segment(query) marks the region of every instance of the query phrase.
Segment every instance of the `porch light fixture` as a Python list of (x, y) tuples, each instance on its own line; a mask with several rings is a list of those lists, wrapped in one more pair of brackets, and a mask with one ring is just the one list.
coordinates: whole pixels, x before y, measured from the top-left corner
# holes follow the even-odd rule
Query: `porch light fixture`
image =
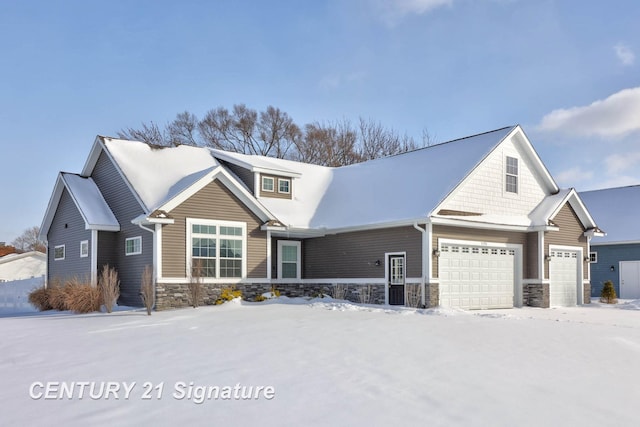
[(376, 260), (374, 264), (376, 265), (374, 266), (379, 266), (381, 265), (381, 261), (380, 260)]
[(550, 255), (545, 255), (545, 261), (550, 262), (552, 258)]
[(433, 251), (433, 255), (436, 257), (439, 257), (440, 255), (440, 251), (438, 249), (434, 249)]
[(613, 265), (610, 266), (610, 271), (613, 272), (615, 272), (615, 266)]
[(590, 257), (588, 256), (586, 256), (583, 258), (584, 262), (590, 262)]

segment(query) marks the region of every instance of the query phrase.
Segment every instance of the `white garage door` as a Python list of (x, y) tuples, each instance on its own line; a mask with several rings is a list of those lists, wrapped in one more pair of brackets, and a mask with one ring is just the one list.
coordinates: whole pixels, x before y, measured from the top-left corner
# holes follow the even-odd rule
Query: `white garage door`
[(440, 293), (440, 306), (455, 307), (467, 309), (512, 308), (514, 303), (515, 263), (515, 250), (502, 247), (472, 246), (450, 244), (452, 245), (441, 245), (439, 263)]
[(577, 252), (573, 251), (560, 250), (550, 252), (551, 258), (549, 266), (549, 280), (550, 306), (575, 306), (577, 302), (578, 274), (578, 264)]

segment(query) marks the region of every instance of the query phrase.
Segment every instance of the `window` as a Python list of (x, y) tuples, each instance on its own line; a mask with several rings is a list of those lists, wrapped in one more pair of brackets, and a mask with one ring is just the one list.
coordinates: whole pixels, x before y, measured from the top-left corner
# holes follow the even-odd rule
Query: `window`
[(597, 257), (597, 252), (590, 252), (589, 258), (589, 262), (593, 263), (597, 263), (598, 262)]
[(274, 178), (272, 177), (262, 177), (262, 191), (269, 192), (274, 192)]
[(65, 245), (59, 245), (54, 247), (54, 260), (64, 260), (65, 258)]
[(127, 238), (125, 242), (125, 255), (127, 256), (141, 254), (142, 252), (142, 240), (141, 236), (131, 238)]
[(188, 240), (190, 248), (190, 264), (191, 274), (197, 272), (199, 276), (210, 278), (240, 278), (245, 276), (246, 230), (246, 223), (188, 219)]
[(301, 279), (301, 242), (297, 241), (288, 241), (280, 240), (278, 243), (278, 278), (283, 279)]
[(404, 256), (390, 256), (390, 281), (392, 285), (397, 284), (404, 284), (405, 276)]
[(88, 257), (89, 251), (89, 244), (88, 240), (85, 240), (80, 242), (80, 256), (81, 258)]
[(518, 159), (511, 157), (506, 157), (506, 192), (514, 193), (518, 193)]
[(280, 193), (284, 193), (289, 194), (290, 192), (290, 180), (288, 179), (278, 179), (278, 192)]

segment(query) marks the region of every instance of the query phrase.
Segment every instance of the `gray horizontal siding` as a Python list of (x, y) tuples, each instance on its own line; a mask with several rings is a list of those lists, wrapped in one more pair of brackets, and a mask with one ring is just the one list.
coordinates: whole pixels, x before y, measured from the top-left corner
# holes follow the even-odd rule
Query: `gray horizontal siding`
[[(312, 279), (337, 278), (385, 278), (385, 253), (392, 252), (407, 252), (407, 277), (422, 277), (422, 234), (413, 227), (400, 227), (395, 228), (346, 233), (305, 240), (302, 245), (303, 257), (303, 278)], [(377, 260), (381, 262), (380, 266), (374, 265)]]
[[(117, 269), (120, 281), (120, 298), (117, 304), (132, 306), (141, 306), (142, 302), (139, 295), (140, 283), (142, 272), (145, 266), (153, 264), (153, 236), (151, 232), (142, 229), (130, 221), (144, 213), (144, 211), (115, 167), (104, 152), (100, 156), (92, 174), (93, 178), (109, 206), (120, 223), (121, 229), (110, 238), (106, 237), (100, 242), (98, 271), (101, 271), (105, 261)], [(125, 256), (125, 239), (137, 236), (142, 236), (142, 255)]]
[(245, 222), (247, 226), (247, 277), (252, 278), (266, 278), (267, 269), (266, 264), (266, 232), (259, 229), (263, 223), (222, 184), (217, 180), (212, 182), (190, 198), (171, 211), (170, 215), (174, 218), (174, 224), (163, 226), (162, 241), (163, 277), (186, 277), (186, 219), (191, 218)]
[[(89, 250), (91, 250), (91, 230), (85, 230), (85, 223), (81, 215), (65, 187), (62, 193), (60, 201), (47, 236), (48, 244), (48, 279), (50, 283), (76, 278), (90, 283), (91, 254), (85, 258), (80, 258), (80, 242), (84, 240), (89, 241)], [(54, 256), (54, 248), (59, 245), (65, 245), (65, 259), (55, 261)]]
[(227, 168), (237, 176), (249, 189), (255, 195), (255, 186), (254, 173), (247, 169), (231, 163), (223, 161), (220, 162)]

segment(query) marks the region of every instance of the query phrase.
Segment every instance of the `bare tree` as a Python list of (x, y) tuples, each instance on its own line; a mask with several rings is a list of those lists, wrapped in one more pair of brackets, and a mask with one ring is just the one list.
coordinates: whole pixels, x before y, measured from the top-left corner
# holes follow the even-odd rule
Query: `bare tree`
[(18, 250), (22, 252), (33, 251), (46, 252), (46, 247), (45, 242), (39, 239), (40, 227), (38, 226), (33, 226), (23, 231), (23, 233), (12, 242), (12, 246), (13, 246)]
[(151, 121), (150, 124), (142, 123), (142, 129), (128, 128), (116, 132), (119, 138), (144, 142), (153, 145), (164, 146), (168, 146), (172, 145), (168, 137), (167, 139), (165, 130), (159, 128), (157, 124)]
[(194, 145), (207, 146), (227, 151), (297, 160), (308, 163), (337, 167), (386, 156), (397, 154), (432, 144), (434, 140), (425, 128), (422, 134), (422, 145), (417, 144), (410, 136), (400, 134), (393, 129), (384, 127), (379, 121), (360, 119), (356, 127), (347, 119), (327, 123), (311, 122), (300, 128), (287, 113), (271, 105), (259, 112), (242, 104), (235, 104), (231, 110), (221, 107), (209, 110), (201, 120), (187, 111), (177, 114), (175, 119), (162, 129), (155, 122), (143, 123), (141, 129), (127, 128), (118, 132), (118, 137), (136, 140), (160, 146)]
[(201, 303), (203, 296), (203, 285), (204, 267), (201, 259), (193, 259), (192, 271), (191, 276), (188, 285), (188, 293), (191, 304), (193, 308), (197, 308)]
[(193, 114), (186, 111), (178, 113), (175, 119), (167, 126), (166, 135), (172, 145), (176, 146), (181, 145), (190, 145), (194, 146), (199, 145), (198, 140), (199, 137), (198, 132), (198, 118)]

